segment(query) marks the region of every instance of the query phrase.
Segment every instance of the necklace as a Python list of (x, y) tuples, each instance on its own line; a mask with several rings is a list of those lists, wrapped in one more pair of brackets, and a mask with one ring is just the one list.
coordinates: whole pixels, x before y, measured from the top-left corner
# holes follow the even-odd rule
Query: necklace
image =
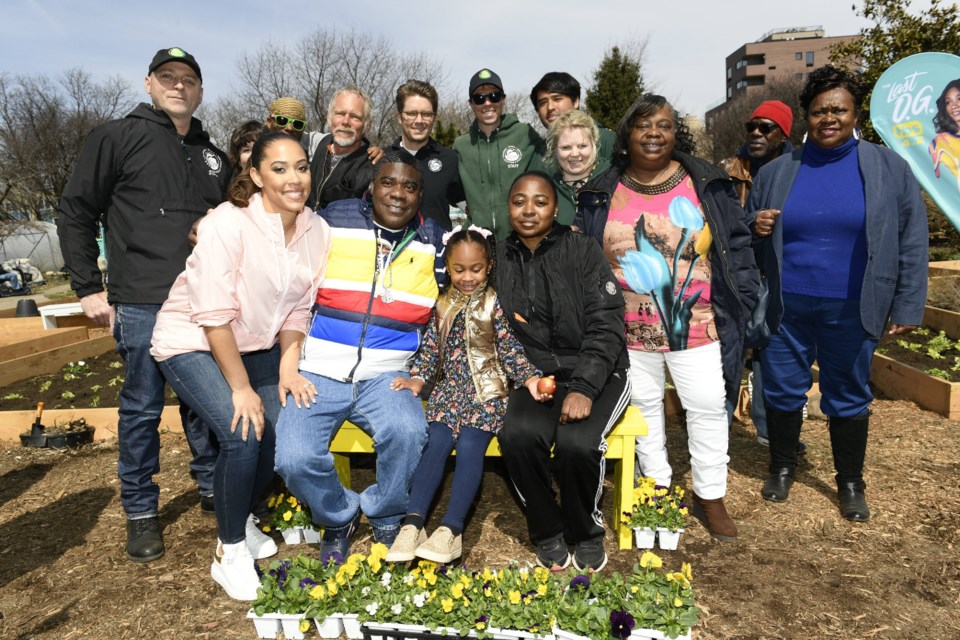
[(686, 171), (681, 164), (675, 172), (664, 181), (659, 183), (649, 184), (645, 184), (631, 177), (625, 172), (621, 174), (619, 182), (632, 191), (645, 195), (660, 195), (668, 192), (680, 184), (687, 175)]
[(395, 300), (392, 289), (393, 283), (393, 262), (396, 256), (402, 252), (414, 237), (415, 231), (411, 230), (400, 240), (394, 243), (383, 237), (379, 229), (376, 233), (377, 241), (377, 257), (375, 278), (376, 282), (374, 295), (380, 297), (381, 301), (388, 304)]

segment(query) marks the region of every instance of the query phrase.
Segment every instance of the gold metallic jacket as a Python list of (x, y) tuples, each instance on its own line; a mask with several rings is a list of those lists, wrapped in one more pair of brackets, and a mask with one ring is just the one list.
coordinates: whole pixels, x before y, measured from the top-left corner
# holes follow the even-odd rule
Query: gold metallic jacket
[(471, 295), (467, 296), (452, 286), (439, 297), (437, 304), (437, 332), (441, 364), (447, 337), (457, 315), (465, 310), (465, 340), (467, 355), (471, 373), (479, 400), (484, 402), (495, 398), (509, 395), (510, 385), (507, 377), (497, 357), (496, 346), (496, 330), (494, 324), (494, 315), (497, 297), (495, 292), (484, 283)]

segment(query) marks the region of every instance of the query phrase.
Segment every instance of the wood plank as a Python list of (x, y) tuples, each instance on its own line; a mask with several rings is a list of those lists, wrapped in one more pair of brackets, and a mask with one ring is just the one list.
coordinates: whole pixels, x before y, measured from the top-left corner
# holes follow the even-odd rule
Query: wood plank
[(24, 328), (36, 328), (43, 329), (43, 325), (42, 318), (38, 316), (19, 318), (14, 317), (6, 318), (0, 318), (0, 332), (5, 332), (9, 330), (14, 330)]
[(930, 262), (928, 265), (928, 276), (960, 275), (960, 261), (956, 260), (951, 261), (944, 261)]
[[(44, 411), (42, 419), (43, 424), (49, 426), (70, 421), (82, 417), (86, 420), (88, 424), (95, 427), (94, 440), (103, 440), (117, 437), (118, 408), (114, 407), (103, 408), (53, 409)], [(35, 411), (31, 410), (21, 411), (0, 411), (0, 441), (19, 442), (19, 434), (29, 430), (35, 418)], [(182, 428), (178, 405), (165, 406), (161, 416), (160, 429), (182, 433)]]
[(939, 331), (944, 331), (948, 337), (954, 340), (960, 339), (960, 313), (927, 305), (924, 310), (923, 324)]
[(115, 342), (112, 336), (103, 336), (95, 338), (11, 360), (5, 363), (0, 369), (0, 387), (44, 373), (53, 373), (60, 370), (67, 363), (104, 354), (115, 347)]
[(923, 408), (933, 411), (950, 419), (960, 419), (960, 383), (952, 383), (929, 375), (924, 372), (897, 361), (882, 354), (875, 354), (871, 371), (871, 381), (879, 391), (890, 398), (911, 400)]
[(48, 350), (88, 340), (87, 329), (82, 327), (48, 330), (39, 336), (9, 342), (0, 334), (0, 363)]

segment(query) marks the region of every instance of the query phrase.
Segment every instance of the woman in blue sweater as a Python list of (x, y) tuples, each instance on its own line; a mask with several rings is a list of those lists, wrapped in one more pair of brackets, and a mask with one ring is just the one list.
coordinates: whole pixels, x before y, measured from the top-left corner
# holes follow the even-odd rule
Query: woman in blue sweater
[(764, 392), (770, 436), (770, 473), (761, 492), (765, 500), (785, 502), (794, 479), (803, 406), (812, 383), (811, 366), (816, 359), (820, 369), (821, 408), (828, 418), (841, 514), (850, 521), (868, 520), (863, 469), (872, 396), (868, 384), (873, 353), (889, 319), (889, 334), (907, 333), (922, 321), (927, 285), (927, 217), (918, 184), (905, 161), (890, 150), (859, 139), (857, 128), (864, 88), (855, 74), (828, 66), (811, 73), (799, 99), (807, 118), (808, 138), (801, 148), (770, 163), (759, 172), (747, 204), (747, 212), (755, 212), (756, 260), (769, 281), (770, 299), (766, 320), (774, 336), (760, 356), (765, 373)]

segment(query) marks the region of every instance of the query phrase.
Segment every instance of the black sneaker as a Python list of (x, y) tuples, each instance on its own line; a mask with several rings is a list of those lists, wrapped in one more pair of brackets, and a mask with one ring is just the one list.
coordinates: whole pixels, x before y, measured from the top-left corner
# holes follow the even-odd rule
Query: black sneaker
[(164, 555), (165, 549), (161, 529), (158, 519), (155, 515), (154, 517), (132, 520), (127, 520), (127, 530), (126, 555), (132, 562), (145, 563), (160, 559)]
[(573, 563), (575, 568), (582, 572), (588, 571), (595, 572), (602, 570), (605, 566), (608, 559), (604, 549), (603, 536), (597, 538), (580, 542), (576, 544), (573, 556)]
[(379, 527), (375, 525), (372, 525), (373, 534), (376, 542), (386, 545), (388, 548), (392, 546), (395, 541), (400, 530), (400, 526), (388, 527)]
[(215, 514), (215, 510), (214, 495), (201, 495), (199, 503), (200, 505), (200, 509), (203, 514), (211, 515)]
[(553, 571), (559, 571), (565, 569), (570, 563), (570, 555), (562, 535), (562, 533), (537, 545), (536, 563), (541, 567)]
[(348, 524), (336, 529), (325, 528), (321, 541), (320, 552), (320, 561), (325, 564), (332, 560), (337, 564), (343, 563), (349, 554), (350, 544), (350, 539), (360, 524), (361, 512), (358, 510), (354, 517)]

